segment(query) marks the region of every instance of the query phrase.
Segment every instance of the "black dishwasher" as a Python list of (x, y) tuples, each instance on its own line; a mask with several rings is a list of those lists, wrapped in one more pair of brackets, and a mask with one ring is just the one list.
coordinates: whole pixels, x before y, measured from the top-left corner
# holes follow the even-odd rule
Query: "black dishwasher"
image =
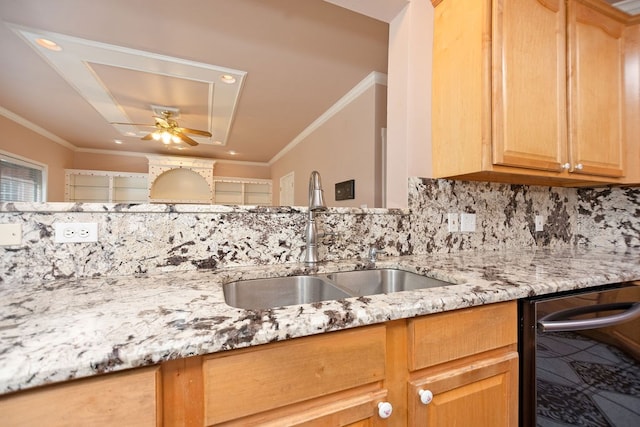
[(519, 344), (520, 362), (520, 427), (546, 426), (559, 427), (569, 426), (593, 427), (640, 427), (640, 285), (621, 283), (602, 287), (537, 297), (521, 300), (519, 306), (520, 328)]

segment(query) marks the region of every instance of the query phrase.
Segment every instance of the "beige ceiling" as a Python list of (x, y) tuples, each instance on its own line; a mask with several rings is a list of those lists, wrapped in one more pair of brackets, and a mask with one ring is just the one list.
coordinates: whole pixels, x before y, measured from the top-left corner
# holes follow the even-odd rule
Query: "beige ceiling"
[[(21, 118), (82, 150), (108, 150), (175, 154), (259, 162), (267, 162), (344, 95), (373, 71), (387, 73), (388, 24), (321, 0), (191, 0), (179, 2), (164, 0), (0, 0), (0, 112), (8, 116)], [(168, 150), (160, 143), (140, 140), (139, 135), (149, 129), (113, 127), (111, 120), (153, 124), (151, 105), (165, 105), (180, 109), (180, 126), (213, 131), (214, 136), (197, 147), (182, 151)], [(79, 54), (76, 71), (62, 70), (61, 66), (31, 45), (20, 31), (26, 30), (68, 39), (79, 47), (67, 50), (66, 55)], [(216, 78), (219, 66), (240, 74), (235, 88), (227, 87)], [(236, 113), (231, 121), (218, 123), (228, 111)], [(89, 74), (102, 87), (86, 85)], [(138, 131), (138, 136), (125, 136), (126, 131)], [(238, 156), (230, 156), (229, 149), (238, 152)], [(117, 146), (114, 139), (125, 141)]]

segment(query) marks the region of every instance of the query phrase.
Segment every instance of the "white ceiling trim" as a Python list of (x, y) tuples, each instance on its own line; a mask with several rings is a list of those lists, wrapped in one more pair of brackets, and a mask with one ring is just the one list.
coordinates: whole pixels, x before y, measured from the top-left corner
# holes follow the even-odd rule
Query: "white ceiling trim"
[(411, 0), (325, 0), (325, 1), (359, 13), (384, 22), (390, 23)]
[(298, 135), (268, 162), (269, 166), (272, 165), (295, 147), (332, 117), (346, 107), (371, 87), (376, 84), (387, 86), (387, 75), (376, 71), (373, 71), (362, 80), (313, 122)]
[(0, 106), (0, 114), (8, 119), (13, 121), (26, 128), (48, 139), (65, 147), (74, 151), (78, 151), (78, 147), (69, 142), (62, 138), (48, 131), (17, 114)]
[[(109, 122), (132, 122), (91, 68), (92, 63), (200, 82), (208, 84), (208, 131), (214, 135), (210, 138), (202, 137), (193, 137), (202, 144), (225, 145), (232, 123), (245, 77), (247, 73), (243, 71), (117, 46), (46, 31), (27, 28), (13, 24), (7, 25), (24, 40), (37, 52)], [(62, 51), (52, 51), (37, 44), (38, 38), (45, 38), (55, 42), (62, 47)], [(131, 136), (132, 131), (138, 132), (136, 126), (120, 125), (113, 125), (121, 134)], [(236, 81), (233, 85), (220, 82), (220, 77), (226, 74), (234, 76)]]

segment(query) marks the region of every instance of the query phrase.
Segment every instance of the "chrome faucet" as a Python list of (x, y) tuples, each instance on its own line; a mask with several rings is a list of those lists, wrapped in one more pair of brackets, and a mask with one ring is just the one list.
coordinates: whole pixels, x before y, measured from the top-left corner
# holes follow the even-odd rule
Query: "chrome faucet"
[(309, 201), (308, 216), (305, 231), (306, 246), (305, 253), (305, 263), (309, 265), (315, 265), (318, 261), (317, 244), (318, 234), (315, 219), (315, 212), (325, 210), (327, 209), (324, 201), (320, 175), (318, 171), (313, 171), (310, 176), (309, 183)]
[(385, 251), (380, 250), (374, 246), (371, 246), (369, 249), (368, 256), (369, 262), (373, 264), (377, 261), (377, 257), (379, 254), (383, 254), (387, 255)]

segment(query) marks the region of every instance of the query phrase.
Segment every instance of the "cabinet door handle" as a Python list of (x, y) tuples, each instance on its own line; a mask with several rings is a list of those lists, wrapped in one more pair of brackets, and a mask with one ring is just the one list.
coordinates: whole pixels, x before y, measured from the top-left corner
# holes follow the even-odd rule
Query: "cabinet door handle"
[(570, 163), (567, 162), (567, 163), (562, 164), (561, 167), (562, 169), (567, 170), (570, 168)]
[(421, 403), (426, 405), (430, 403), (432, 403), (431, 402), (433, 398), (433, 394), (430, 390), (426, 390), (420, 389), (418, 392), (420, 399)]
[(386, 419), (390, 417), (392, 413), (393, 409), (392, 404), (389, 402), (379, 402), (378, 405), (378, 414), (382, 419)]
[(574, 168), (576, 170), (581, 170), (583, 169), (583, 165), (580, 163), (579, 163), (575, 165)]

